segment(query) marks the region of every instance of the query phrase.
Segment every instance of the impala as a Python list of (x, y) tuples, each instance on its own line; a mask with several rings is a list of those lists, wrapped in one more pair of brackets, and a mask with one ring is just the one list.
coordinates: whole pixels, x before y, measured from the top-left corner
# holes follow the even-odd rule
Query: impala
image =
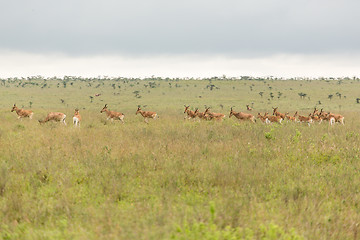
[(285, 117), (285, 114), (283, 114), (277, 111), (278, 107), (274, 108), (273, 109), (273, 115), (278, 116), (280, 116), (284, 121)]
[(196, 110), (195, 111), (191, 111), (189, 108), (190, 106), (183, 105), (185, 106), (184, 114), (185, 113), (188, 115), (183, 119), (193, 119), (197, 117), (195, 116), (197, 116), (195, 112)]
[(221, 113), (217, 113), (211, 112), (209, 111), (210, 107), (206, 109), (204, 113), (207, 119), (211, 120), (212, 119), (218, 120), (222, 121), (225, 117), (225, 115)]
[(15, 111), (17, 113), (18, 117), (18, 119), (25, 118), (25, 117), (29, 117), (31, 120), (33, 116), (33, 112), (29, 110), (19, 109), (16, 105), (15, 103), (11, 111), (11, 112)]
[(73, 123), (76, 128), (77, 126), (80, 127), (81, 117), (80, 113), (79, 115), (79, 110), (77, 109), (75, 109), (75, 111), (73, 119)]
[(242, 120), (248, 120), (252, 122), (256, 122), (256, 121), (255, 117), (251, 114), (249, 114), (241, 112), (237, 112), (233, 111), (232, 107), (231, 106), (230, 115), (229, 113), (229, 118), (232, 118), (230, 117), (235, 116), (237, 119)]
[(111, 121), (116, 120), (120, 120), (124, 125), (124, 119), (125, 115), (122, 113), (108, 110), (107, 105), (106, 103), (105, 105), (101, 111), (99, 112), (101, 113), (105, 112), (107, 116), (107, 120), (111, 119)]
[(136, 116), (139, 112), (143, 117), (145, 122), (148, 123), (148, 120), (146, 119), (151, 118), (155, 120), (157, 120), (155, 119), (159, 117), (158, 116), (156, 112), (146, 111), (141, 110), (141, 109), (139, 106), (136, 112)]
[(55, 121), (62, 122), (65, 126), (66, 124), (65, 120), (66, 116), (64, 113), (56, 112), (50, 112), (45, 119), (46, 120), (39, 120), (39, 122), (40, 124), (45, 123), (49, 121)]

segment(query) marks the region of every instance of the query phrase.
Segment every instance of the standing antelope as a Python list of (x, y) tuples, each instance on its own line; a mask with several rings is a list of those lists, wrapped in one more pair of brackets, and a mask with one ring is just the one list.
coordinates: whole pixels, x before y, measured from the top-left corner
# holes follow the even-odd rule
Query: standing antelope
[(250, 120), (252, 122), (256, 122), (256, 121), (255, 117), (251, 114), (249, 114), (241, 112), (237, 112), (233, 111), (232, 107), (231, 106), (230, 115), (229, 113), (229, 118), (231, 118), (231, 116), (235, 116), (237, 119), (242, 120)]
[(338, 122), (342, 124), (343, 126), (344, 124), (344, 117), (342, 115), (338, 114), (334, 114), (329, 112), (328, 114), (329, 118), (334, 118), (336, 123), (337, 122)]
[(50, 112), (45, 119), (46, 120), (39, 120), (39, 122), (40, 124), (45, 123), (52, 120), (55, 121), (62, 122), (65, 126), (66, 124), (65, 120), (66, 116), (64, 113), (56, 112)]
[(29, 119), (32, 119), (33, 115), (33, 112), (29, 110), (21, 109), (19, 109), (16, 105), (15, 103), (11, 111), (11, 112), (16, 111), (17, 115), (18, 115), (18, 119), (25, 118), (25, 117), (29, 117)]
[(213, 119), (222, 121), (225, 117), (225, 115), (221, 113), (217, 113), (211, 112), (209, 111), (210, 107), (206, 109), (204, 113), (207, 119), (211, 120)]
[(75, 109), (75, 111), (73, 119), (73, 123), (76, 128), (77, 126), (80, 127), (81, 117), (80, 113), (79, 115), (79, 110), (77, 109)]
[(159, 117), (158, 116), (156, 112), (146, 111), (141, 110), (141, 109), (139, 106), (136, 112), (136, 116), (139, 112), (144, 118), (145, 123), (148, 123), (148, 118), (153, 118), (151, 119), (157, 120), (155, 119)]
[(313, 123), (312, 114), (310, 113), (308, 117), (304, 116), (298, 115), (298, 118), (299, 122), (308, 123), (308, 126), (310, 126), (310, 123)]
[(274, 108), (273, 109), (273, 115), (278, 116), (280, 116), (284, 121), (285, 117), (285, 114), (283, 114), (277, 111), (278, 107)]
[(285, 117), (289, 120), (287, 121), (291, 121), (295, 122), (296, 120), (297, 111), (294, 115), (295, 116), (289, 116), (289, 112), (288, 111), (285, 115)]
[(267, 112), (266, 112), (264, 116), (266, 118), (265, 122), (267, 123), (265, 124), (270, 124), (274, 122), (280, 124), (282, 124), (283, 118), (277, 115), (278, 116), (272, 116), (274, 115), (269, 116)]
[(116, 120), (120, 120), (124, 125), (124, 118), (126, 116), (122, 113), (108, 110), (107, 108), (107, 104), (105, 104), (105, 105), (101, 111), (99, 112), (101, 113), (105, 112), (107, 116), (107, 120), (111, 119), (111, 121)]
[(185, 119), (192, 119), (196, 118), (197, 115), (195, 113), (196, 109), (195, 111), (191, 111), (189, 108), (190, 106), (183, 105), (185, 106), (184, 114), (185, 112), (187, 115), (187, 116), (183, 118)]

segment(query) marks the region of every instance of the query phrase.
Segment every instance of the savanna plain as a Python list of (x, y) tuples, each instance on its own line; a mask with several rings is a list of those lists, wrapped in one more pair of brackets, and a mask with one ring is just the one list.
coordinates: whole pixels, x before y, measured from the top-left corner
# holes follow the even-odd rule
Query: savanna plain
[[(360, 191), (359, 96), (360, 82), (358, 78), (302, 80), (256, 79), (252, 78), (170, 79), (151, 78), (143, 79), (111, 78), (79, 78), (75, 77), (53, 78), (22, 78), (0, 79), (0, 239), (360, 239)], [(343, 115), (346, 124), (314, 123), (310, 125), (285, 121), (281, 124), (263, 124), (259, 119), (254, 123), (228, 118), (231, 106), (235, 110), (254, 114), (268, 112), (272, 115), (272, 107), (278, 107), (279, 112), (299, 113), (306, 116), (316, 108)], [(204, 111), (206, 105), (211, 111), (224, 113), (227, 117), (222, 121), (184, 120), (184, 105)], [(125, 113), (125, 123), (107, 121), (105, 113), (99, 113), (106, 103), (111, 110)], [(62, 112), (67, 115), (66, 126), (57, 122), (50, 122), (40, 125), (38, 121), (45, 118), (48, 112)], [(10, 112), (15, 102), (19, 108), (30, 109), (34, 112), (33, 119), (18, 120), (15, 112)], [(156, 111), (160, 118), (146, 124), (141, 115), (134, 115), (139, 104), (144, 111)], [(79, 109), (82, 119), (80, 128), (73, 127), (72, 120), (75, 107)], [(251, 112), (246, 110), (246, 104), (253, 108)]]

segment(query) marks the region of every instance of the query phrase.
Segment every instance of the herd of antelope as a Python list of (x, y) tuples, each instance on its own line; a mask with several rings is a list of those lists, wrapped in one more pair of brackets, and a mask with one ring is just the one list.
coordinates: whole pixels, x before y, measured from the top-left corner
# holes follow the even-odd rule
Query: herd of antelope
[[(284, 113), (280, 113), (277, 108), (273, 108), (273, 114), (271, 115), (266, 111), (262, 116), (261, 112), (257, 114), (257, 118), (261, 120), (263, 123), (268, 124), (276, 123), (281, 124), (285, 120), (295, 122), (311, 124), (315, 122), (321, 123), (324, 121), (328, 121), (330, 126), (338, 122), (344, 126), (344, 118), (342, 115), (324, 111), (321, 108), (320, 112), (315, 108), (313, 112), (306, 116), (299, 115), (297, 110), (293, 116), (290, 116), (288, 112)], [(186, 114), (185, 119), (191, 119), (216, 120), (221, 121), (226, 117), (221, 113), (210, 112), (210, 107), (206, 107), (204, 112), (199, 112), (198, 107), (194, 111), (190, 110), (190, 106), (183, 105), (185, 108), (184, 113)], [(50, 112), (44, 120), (39, 120), (40, 124), (50, 121), (55, 121), (60, 122), (66, 125), (65, 118), (66, 120), (66, 114), (59, 112)], [(108, 108), (106, 103), (100, 112), (101, 113), (105, 112), (107, 116), (107, 120), (119, 120), (124, 123), (125, 114), (120, 112), (110, 111)], [(256, 121), (255, 116), (250, 113), (240, 112), (235, 112), (231, 106), (229, 118), (233, 116), (238, 119), (255, 123)], [(32, 119), (34, 114), (31, 110), (19, 109), (15, 103), (11, 111), (11, 112), (15, 111), (18, 115), (18, 119), (24, 118), (28, 118)], [(139, 113), (144, 119), (144, 123), (148, 123), (148, 119), (154, 119), (158, 118), (158, 114), (155, 112), (141, 110), (139, 105), (136, 112), (136, 116)], [(74, 127), (80, 127), (81, 119), (82, 119), (78, 109), (75, 109), (73, 120)], [(248, 104), (247, 106), (247, 110), (252, 111)]]
[[(276, 123), (281, 124), (285, 120), (294, 122), (305, 123), (309, 125), (316, 122), (321, 123), (324, 121), (328, 121), (331, 126), (337, 122), (344, 125), (344, 117), (341, 115), (323, 111), (323, 108), (319, 111), (316, 107), (313, 112), (306, 116), (299, 115), (297, 110), (293, 116), (289, 116), (289, 112), (281, 113), (278, 111), (278, 107), (274, 108), (273, 106), (273, 114), (271, 115), (266, 111), (263, 115), (260, 113), (257, 114), (257, 118), (261, 120), (263, 123), (268, 124)], [(210, 107), (206, 108), (204, 112), (199, 112), (197, 107), (194, 112), (188, 108), (190, 108), (189, 104), (188, 106), (184, 105), (185, 107), (184, 113), (186, 113), (185, 119), (195, 119), (197, 118), (207, 120), (217, 120), (222, 121), (225, 117), (225, 115), (220, 113), (214, 113), (209, 111)], [(237, 119), (242, 120), (250, 121), (254, 123), (256, 122), (255, 116), (249, 113), (241, 112), (235, 112), (231, 106), (229, 117), (235, 116)], [(247, 106), (247, 110), (252, 111), (248, 104)]]

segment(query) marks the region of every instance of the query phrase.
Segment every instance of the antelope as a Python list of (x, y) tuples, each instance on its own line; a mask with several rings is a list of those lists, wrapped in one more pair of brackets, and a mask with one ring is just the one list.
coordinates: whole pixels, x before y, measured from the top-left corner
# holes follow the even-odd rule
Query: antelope
[(257, 118), (258, 118), (264, 123), (266, 123), (266, 119), (268, 119), (264, 116), (263, 116), (259, 113), (258, 112)]
[(196, 118), (197, 114), (196, 116), (195, 111), (197, 110), (193, 111), (189, 110), (189, 108), (190, 106), (183, 105), (185, 106), (184, 114), (185, 112), (187, 115), (187, 116), (183, 118), (185, 119), (192, 119)]
[(205, 114), (206, 110), (207, 112), (207, 109), (205, 109), (205, 112), (199, 112), (198, 109), (199, 108), (196, 108), (195, 113), (195, 114), (199, 119), (203, 119), (207, 120), (207, 118)]
[(295, 116), (289, 116), (289, 112), (288, 111), (285, 115), (286, 118), (290, 121), (291, 121), (295, 122), (296, 120), (297, 111), (294, 115)]
[(55, 121), (62, 122), (65, 126), (66, 124), (65, 120), (66, 116), (64, 113), (56, 112), (50, 112), (45, 119), (46, 120), (39, 120), (39, 122), (40, 124), (45, 123), (52, 120)]
[(253, 109), (250, 107), (248, 106), (250, 105), (246, 105), (248, 111), (252, 111)]
[(208, 120), (209, 118), (209, 120), (213, 119), (222, 121), (225, 117), (225, 115), (221, 113), (217, 113), (211, 112), (209, 111), (210, 107), (206, 109), (204, 113)]
[(75, 109), (75, 111), (73, 119), (73, 123), (76, 128), (77, 126), (80, 127), (81, 117), (80, 113), (79, 115), (79, 110), (77, 109)]
[(19, 109), (16, 105), (15, 103), (11, 111), (11, 112), (16, 111), (17, 115), (18, 115), (18, 119), (25, 118), (25, 117), (29, 117), (29, 119), (32, 119), (33, 115), (33, 112), (29, 110), (21, 109)]
[(111, 121), (116, 120), (120, 120), (124, 125), (124, 119), (125, 115), (122, 113), (108, 110), (107, 105), (106, 103), (105, 105), (101, 111), (99, 112), (101, 113), (105, 112), (107, 116), (107, 120), (111, 119)]
[(303, 122), (306, 123), (304, 122), (308, 123), (308, 125), (309, 127), (311, 122), (312, 124), (313, 120), (311, 116), (312, 114), (310, 113), (308, 117), (302, 116), (300, 115), (298, 116), (299, 122)]
[(264, 116), (266, 118), (265, 122), (268, 124), (275, 122), (276, 123), (282, 124), (283, 118), (279, 116), (272, 116), (274, 115), (269, 116), (267, 112), (266, 112)]
[(248, 120), (254, 123), (256, 122), (256, 121), (255, 117), (251, 114), (249, 114), (241, 112), (237, 112), (233, 111), (233, 109), (231, 106), (230, 115), (229, 113), (229, 118), (232, 118), (230, 117), (235, 116), (237, 119), (242, 120)]
[(146, 111), (141, 110), (141, 109), (139, 106), (136, 112), (136, 116), (139, 112), (144, 118), (145, 123), (148, 123), (148, 120), (146, 119), (151, 118), (155, 120), (157, 120), (155, 119), (159, 117), (158, 116), (156, 112)]
[(342, 124), (343, 126), (344, 124), (344, 118), (343, 116), (339, 114), (335, 114), (328, 112), (328, 116), (331, 118), (332, 116), (335, 120), (335, 122), (338, 122)]
[(278, 116), (280, 116), (284, 121), (285, 117), (285, 114), (283, 114), (277, 111), (278, 107), (274, 108), (273, 109), (273, 115)]

